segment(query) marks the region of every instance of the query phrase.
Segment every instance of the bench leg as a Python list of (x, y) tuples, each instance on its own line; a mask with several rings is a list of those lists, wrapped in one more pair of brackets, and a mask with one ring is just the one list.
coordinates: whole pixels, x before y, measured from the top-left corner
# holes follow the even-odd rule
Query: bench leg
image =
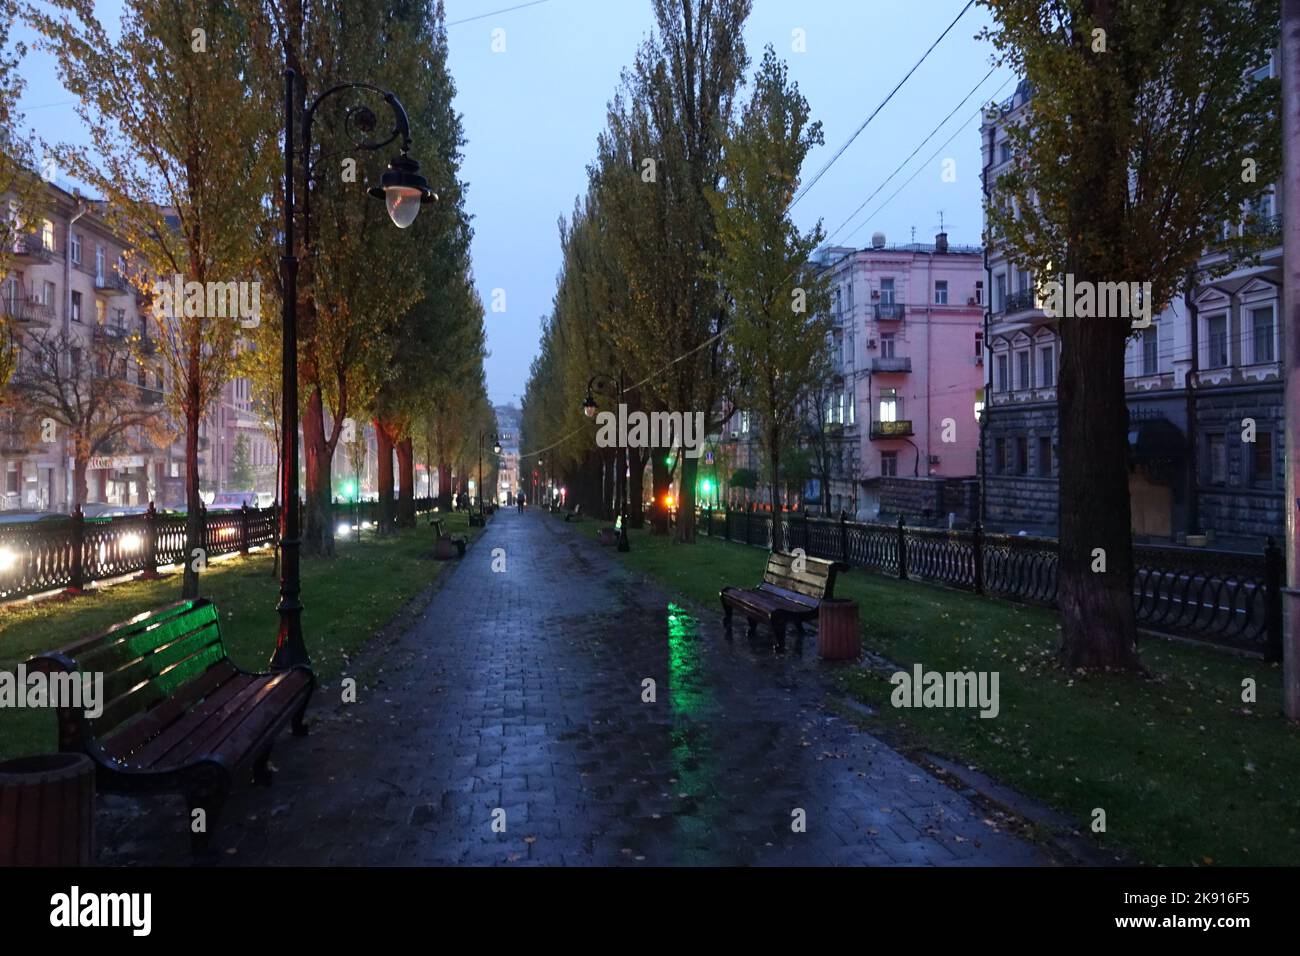
[[(185, 785), (184, 793), (189, 811), (187, 823), (190, 828), (192, 854), (196, 856), (203, 854), (209, 847), (211, 834), (218, 824), (231, 788), (230, 775), (225, 769), (214, 764), (196, 768)], [(202, 810), (202, 829), (197, 831), (195, 810)]]
[(775, 650), (780, 651), (785, 651), (785, 641), (786, 623), (783, 618), (774, 617), (772, 621), (773, 645)]
[(720, 599), (722, 604), (723, 612), (723, 619), (724, 627), (729, 631), (732, 625), (733, 612), (731, 607), (724, 599)]
[(309, 732), (309, 726), (305, 718), (307, 708), (315, 688), (313, 683), (311, 691), (309, 691), (301, 706), (292, 718), (291, 729), (292, 735), (296, 737), (306, 737)]
[(747, 621), (748, 628), (747, 631), (747, 637), (751, 639), (755, 636), (758, 620), (750, 617)]
[(271, 751), (269, 749), (257, 759), (253, 766), (253, 782), (258, 785), (269, 786), (273, 783), (273, 773), (269, 766)]

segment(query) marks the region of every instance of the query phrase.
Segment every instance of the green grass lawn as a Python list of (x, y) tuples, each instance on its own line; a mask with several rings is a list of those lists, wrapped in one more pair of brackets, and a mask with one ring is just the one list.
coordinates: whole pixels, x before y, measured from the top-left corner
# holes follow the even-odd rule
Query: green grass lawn
[[(433, 533), (422, 516), (417, 528), (383, 539), (367, 531), (360, 542), (340, 540), (336, 559), (302, 559), (303, 629), (313, 668), (323, 682), (344, 673), (350, 658), (411, 599), (452, 563), (431, 559)], [(8, 669), (34, 654), (58, 648), (180, 597), (181, 575), (175, 574), (155, 582), (132, 581), (104, 587), (85, 597), (14, 603), (0, 609), (0, 669)], [(277, 630), (278, 579), (272, 575), (272, 553), (268, 551), (213, 562), (201, 577), (200, 593), (214, 601), (220, 613), (222, 633), (230, 656), (242, 667), (262, 671), (274, 649)], [(0, 710), (0, 759), (57, 749), (55, 721), (52, 711)], [(445, 532), (476, 535), (483, 529), (469, 529), (465, 513), (445, 515)]]
[[(858, 600), (864, 648), (908, 670), (915, 662), (937, 671), (998, 671), (1001, 711), (996, 718), (980, 719), (974, 711), (892, 708), (887, 674), (856, 667), (837, 667), (834, 676), (844, 690), (878, 711), (864, 723), (902, 750), (925, 750), (957, 760), (1064, 812), (1087, 834), (1095, 807), (1106, 811), (1106, 832), (1095, 839), (1136, 862), (1172, 865), (1300, 865), (1300, 730), (1281, 716), (1281, 666), (1173, 641), (1145, 639), (1140, 650), (1150, 678), (1066, 674), (1054, 665), (1059, 632), (1054, 612), (855, 569), (838, 580), (835, 594)], [(691, 547), (633, 530), (630, 554), (619, 556), (679, 594), (718, 609), (718, 589), (729, 584), (752, 586), (761, 580), (766, 556), (763, 550), (706, 538)], [(1257, 683), (1257, 703), (1242, 703), (1242, 681), (1250, 677)], [(576, 526), (594, 536), (601, 521)]]

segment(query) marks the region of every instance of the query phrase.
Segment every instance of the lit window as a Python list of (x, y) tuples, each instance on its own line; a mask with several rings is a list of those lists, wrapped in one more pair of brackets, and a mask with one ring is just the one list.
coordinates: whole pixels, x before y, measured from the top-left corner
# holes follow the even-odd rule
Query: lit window
[(948, 284), (946, 280), (937, 280), (935, 283), (935, 304), (940, 304), (944, 305), (948, 304)]

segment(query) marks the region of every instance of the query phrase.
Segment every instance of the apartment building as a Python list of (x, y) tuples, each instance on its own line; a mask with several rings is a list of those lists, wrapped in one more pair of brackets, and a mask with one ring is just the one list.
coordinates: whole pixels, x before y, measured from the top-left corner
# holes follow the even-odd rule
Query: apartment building
[[(802, 503), (815, 513), (828, 503), (829, 511), (871, 520), (886, 512), (906, 510), (917, 519), (939, 510), (943, 483), (974, 478), (977, 465), (978, 430), (976, 414), (982, 395), (984, 271), (980, 247), (951, 245), (943, 232), (931, 243), (887, 244), (885, 235), (876, 232), (868, 248), (828, 247), (817, 251), (813, 261), (830, 284), (832, 329), (828, 344), (833, 375), (810, 396), (810, 415), (801, 441), (814, 473), (804, 490)], [(760, 476), (757, 499), (765, 502), (766, 475), (748, 411), (733, 414), (718, 441), (729, 468), (756, 470)], [(898, 490), (909, 486), (906, 505), (900, 504)]]
[[(1220, 239), (1250, 233), (1272, 245), (1225, 275), (1210, 277), (1211, 267), (1223, 265), (1227, 252), (1217, 244), (1202, 256), (1194, 283), (1129, 341), (1126, 358), (1129, 429), (1129, 475), (1133, 533), (1138, 540), (1182, 542), (1189, 532), (1205, 532), (1216, 545), (1255, 549), (1267, 535), (1281, 536), (1284, 530), (1283, 388), (1280, 308), (1283, 278), (1278, 184), (1261, 184), (1261, 192), (1236, 222), (1224, 223)], [(996, 245), (989, 247), (990, 311), (986, 346), (989, 401), (984, 421), (983, 468), (985, 521), (989, 529), (1054, 535), (1058, 530), (1056, 381), (1060, 350), (1057, 321), (1044, 314), (1036, 277), (1017, 269)], [(1005, 131), (1029, 102), (1029, 89), (1022, 83), (1014, 95), (986, 116), (981, 128), (984, 174), (992, 183), (1012, 159)], [(1258, 74), (1267, 77), (1276, 67), (1276, 58)]]
[[(100, 392), (131, 406), (143, 423), (121, 433), (89, 460), (87, 471), (87, 501), (119, 505), (183, 506), (185, 477), (184, 428), (169, 415), (164, 402), (166, 366), (157, 350), (157, 329), (146, 300), (129, 281), (129, 247), (112, 229), (103, 214), (102, 203), (85, 197), (71, 184), (46, 181), (40, 216), (17, 236), (7, 276), (0, 277), (0, 312), (21, 356), (30, 362), (33, 349), (67, 345), (58, 359), (63, 372), (85, 365), (88, 377), (117, 376), (121, 381)], [(64, 425), (44, 422), (11, 395), (0, 408), (0, 510), (23, 509), (66, 511), (74, 500), (73, 439)], [(204, 491), (228, 490), (228, 470), (240, 432), (253, 436), (251, 451), (257, 460), (269, 460), (270, 486), (274, 484), (274, 446), (262, 436), (248, 409), (248, 382), (229, 382), (200, 428), (199, 468)], [(103, 355), (123, 355), (130, 341), (135, 358), (110, 372), (93, 366)]]

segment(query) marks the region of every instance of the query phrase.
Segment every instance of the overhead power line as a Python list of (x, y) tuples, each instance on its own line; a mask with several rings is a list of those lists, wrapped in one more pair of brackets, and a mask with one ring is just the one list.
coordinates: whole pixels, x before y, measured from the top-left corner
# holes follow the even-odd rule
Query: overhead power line
[(969, 0), (957, 16), (930, 46), (916, 63), (893, 88), (889, 93), (831, 158), (814, 176), (811, 180), (801, 187), (787, 208), (793, 208), (832, 166), (920, 66), (942, 40), (973, 5), (974, 0)]
[(548, 2), (550, 0), (530, 0), (532, 1), (513, 6), (465, 18), (455, 21), (450, 21), (445, 24), (448, 27), (454, 26), (487, 18), (537, 5)]

